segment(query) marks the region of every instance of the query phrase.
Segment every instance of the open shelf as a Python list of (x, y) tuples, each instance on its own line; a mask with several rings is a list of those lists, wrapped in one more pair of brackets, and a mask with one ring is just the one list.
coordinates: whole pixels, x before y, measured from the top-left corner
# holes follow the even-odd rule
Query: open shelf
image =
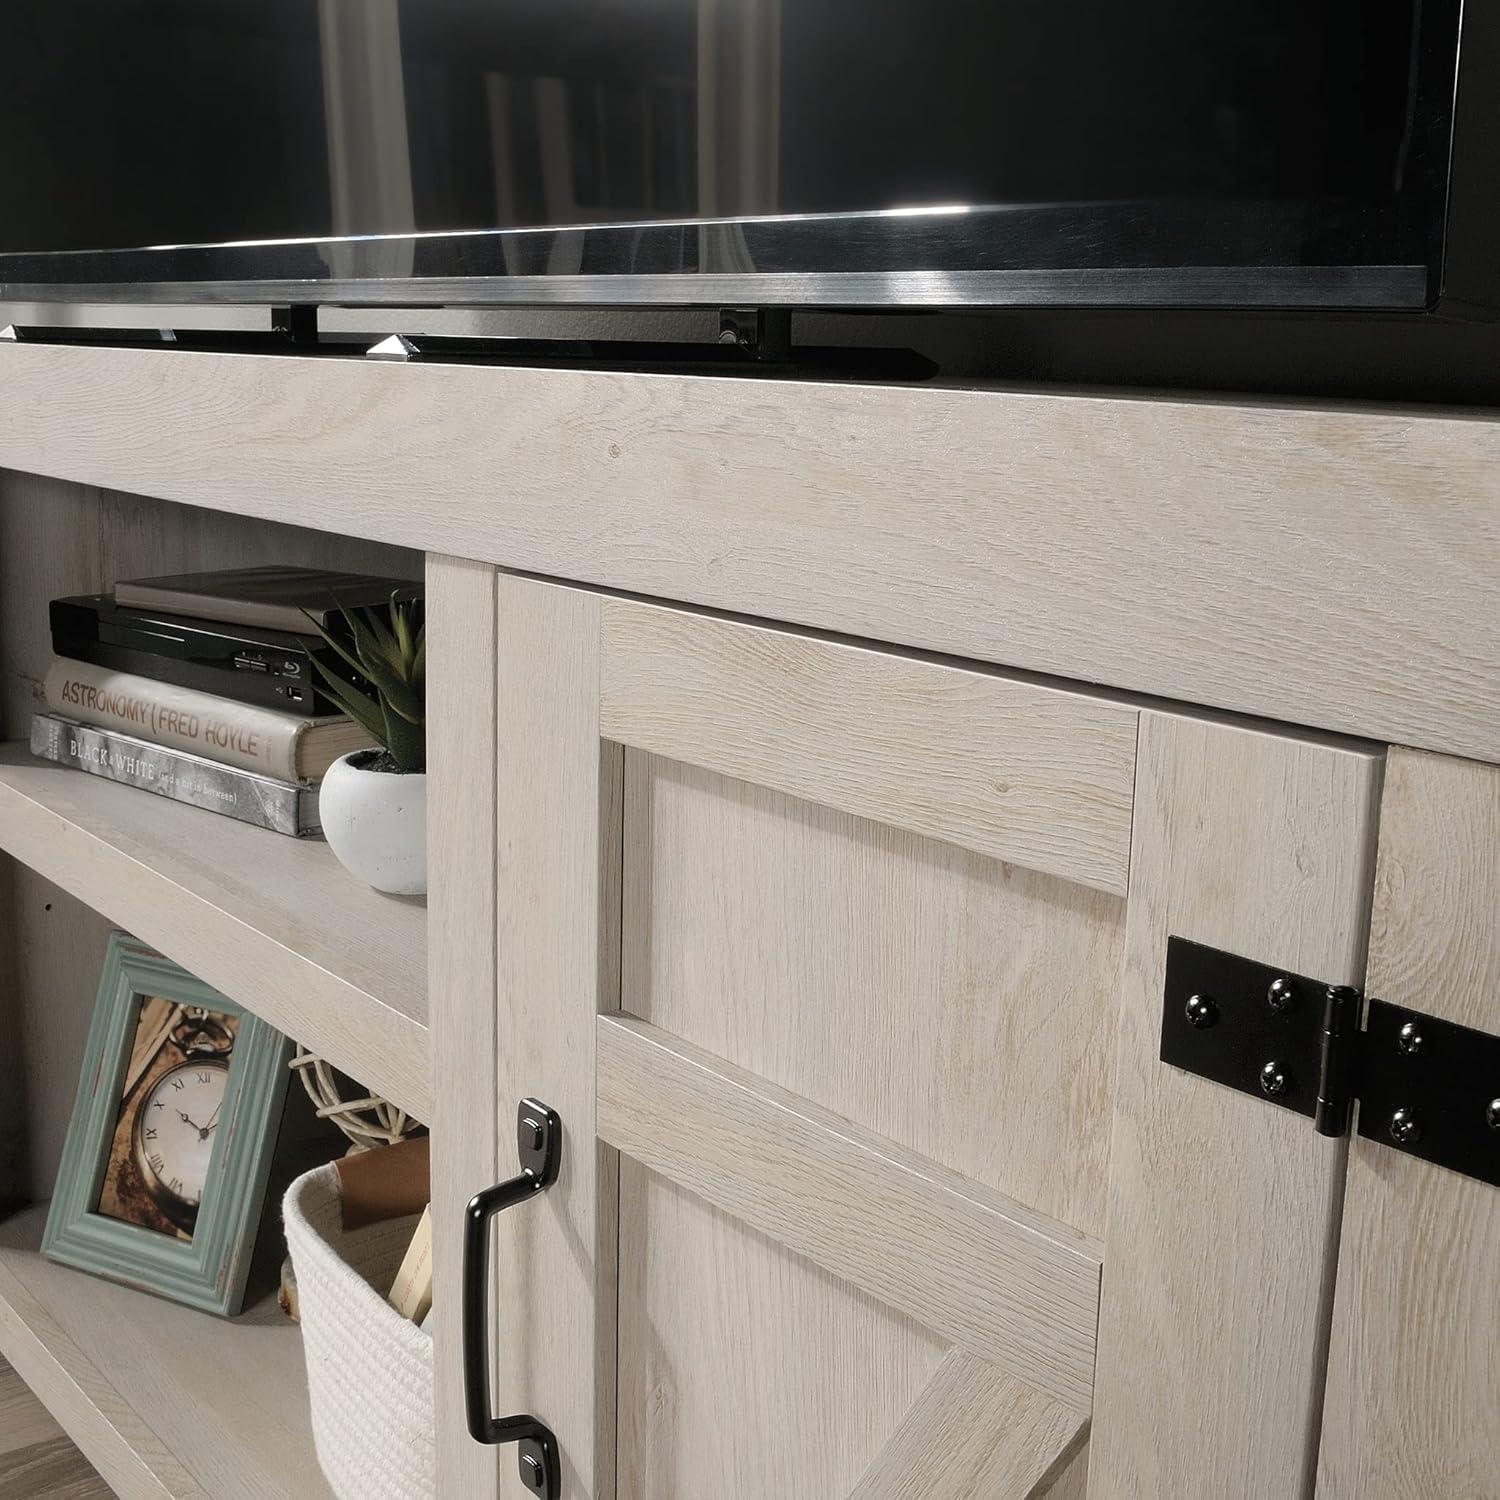
[(0, 745), (0, 848), (419, 1119), (429, 1120), (431, 1091), (427, 1009), (425, 902), (372, 892), (343, 870), (323, 842), (282, 836), (139, 790), (35, 760), (22, 743)]
[(220, 1319), (47, 1261), (38, 1251), (47, 1208), (39, 1204), (0, 1222), (0, 1350), (106, 1480), (122, 1495), (263, 1500), (320, 1500), (331, 1495), (317, 1465), (311, 1432), (300, 1334), (269, 1297), (232, 1321)]

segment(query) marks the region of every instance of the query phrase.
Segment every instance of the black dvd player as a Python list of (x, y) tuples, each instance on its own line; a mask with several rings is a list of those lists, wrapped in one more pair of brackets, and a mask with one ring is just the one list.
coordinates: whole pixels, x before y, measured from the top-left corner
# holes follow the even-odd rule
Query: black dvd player
[(205, 620), (117, 606), (110, 594), (58, 598), (49, 604), (53, 648), (57, 655), (305, 717), (340, 713), (341, 709), (318, 686), (312, 662), (320, 658), (332, 666), (337, 657), (320, 637)]

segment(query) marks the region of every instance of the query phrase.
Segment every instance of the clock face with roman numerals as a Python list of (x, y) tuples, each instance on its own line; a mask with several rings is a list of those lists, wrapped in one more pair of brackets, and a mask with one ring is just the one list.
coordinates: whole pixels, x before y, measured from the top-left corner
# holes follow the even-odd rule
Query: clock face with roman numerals
[(224, 1060), (191, 1058), (159, 1076), (137, 1106), (134, 1134), (135, 1155), (149, 1192), (170, 1219), (189, 1229), (200, 1205), (220, 1124), (229, 1068)]

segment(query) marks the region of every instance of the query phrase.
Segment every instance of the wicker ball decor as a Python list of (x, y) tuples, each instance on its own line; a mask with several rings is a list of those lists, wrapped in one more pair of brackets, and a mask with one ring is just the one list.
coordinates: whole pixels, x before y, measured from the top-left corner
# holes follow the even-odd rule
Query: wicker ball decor
[(366, 1150), (385, 1145), (392, 1145), (423, 1130), (422, 1123), (386, 1100), (373, 1094), (345, 1099), (340, 1092), (339, 1075), (321, 1058), (299, 1045), (289, 1066), (299, 1077), (320, 1118), (331, 1120), (351, 1142), (353, 1150)]

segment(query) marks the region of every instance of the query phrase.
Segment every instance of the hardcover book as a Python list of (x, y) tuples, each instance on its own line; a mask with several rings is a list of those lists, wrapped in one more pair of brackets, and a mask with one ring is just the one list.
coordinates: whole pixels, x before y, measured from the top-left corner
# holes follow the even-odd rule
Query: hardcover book
[(237, 819), (279, 833), (301, 837), (320, 833), (317, 788), (283, 782), (117, 732), (81, 724), (57, 715), (37, 714), (32, 719), (30, 749), (38, 758)]
[(385, 605), (394, 597), (403, 601), (422, 598), (422, 584), (414, 581), (295, 567), (273, 566), (118, 581), (113, 594), (120, 607), (194, 616), (202, 619), (306, 634), (309, 615), (326, 629), (335, 623), (340, 609)]
[(348, 752), (373, 746), (373, 738), (347, 715), (304, 718), (69, 659), (54, 658), (43, 687), (47, 711), (285, 781), (318, 781), (332, 762)]

